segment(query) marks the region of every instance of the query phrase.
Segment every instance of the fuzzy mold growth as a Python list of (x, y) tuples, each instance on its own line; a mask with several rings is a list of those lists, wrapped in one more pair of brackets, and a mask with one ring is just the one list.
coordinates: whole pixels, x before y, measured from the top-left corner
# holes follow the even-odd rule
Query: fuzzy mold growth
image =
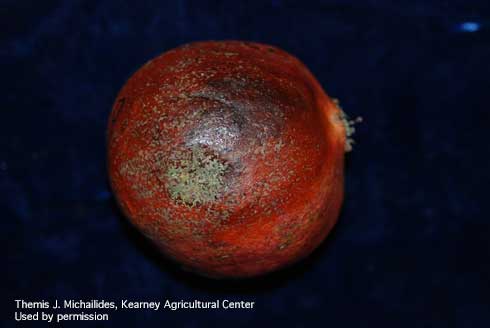
[(191, 207), (216, 201), (224, 188), (224, 175), (229, 165), (222, 162), (216, 157), (206, 152), (204, 148), (197, 146), (192, 146), (189, 151), (175, 153), (176, 159), (168, 168), (166, 172), (167, 188), (171, 198), (177, 202), (181, 202)]

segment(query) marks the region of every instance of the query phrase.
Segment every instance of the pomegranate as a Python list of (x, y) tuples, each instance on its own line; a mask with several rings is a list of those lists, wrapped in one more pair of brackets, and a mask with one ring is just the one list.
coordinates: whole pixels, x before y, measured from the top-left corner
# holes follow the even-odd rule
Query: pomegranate
[(131, 223), (154, 243), (159, 250), (188, 269), (203, 275), (218, 278), (237, 278), (261, 275), (289, 265), (308, 255), (322, 242), (337, 221), (343, 197), (343, 178), (344, 154), (351, 146), (352, 121), (348, 121), (336, 102), (328, 97), (310, 71), (295, 57), (273, 46), (248, 42), (224, 41), (220, 42), (199, 42), (185, 45), (169, 51), (148, 62), (129, 79), (116, 98), (108, 125), (108, 167), (111, 186), (122, 210)]

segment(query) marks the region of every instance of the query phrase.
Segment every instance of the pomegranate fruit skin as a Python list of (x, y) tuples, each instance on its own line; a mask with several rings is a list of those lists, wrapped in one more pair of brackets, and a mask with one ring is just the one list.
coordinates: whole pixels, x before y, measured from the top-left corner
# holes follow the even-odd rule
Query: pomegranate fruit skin
[(342, 112), (326, 94), (309, 70), (295, 57), (275, 47), (257, 43), (233, 41), (210, 41), (187, 44), (169, 51), (148, 62), (129, 79), (116, 98), (108, 123), (108, 167), (110, 183), (119, 205), (130, 222), (156, 245), (161, 252), (180, 263), (187, 269), (206, 276), (218, 278), (236, 278), (258, 276), (289, 265), (310, 254), (324, 239), (337, 221), (343, 197), (343, 171), (347, 129), (342, 122)]

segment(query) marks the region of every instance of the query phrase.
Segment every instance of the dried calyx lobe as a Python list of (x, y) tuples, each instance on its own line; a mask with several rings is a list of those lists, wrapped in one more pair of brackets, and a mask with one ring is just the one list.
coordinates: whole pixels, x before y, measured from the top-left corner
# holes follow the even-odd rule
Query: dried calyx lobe
[(355, 125), (363, 121), (362, 117), (356, 117), (355, 119), (351, 119), (346, 113), (341, 106), (337, 98), (332, 99), (334, 103), (340, 111), (339, 118), (343, 125), (345, 130), (345, 151), (348, 152), (352, 151), (355, 140), (354, 141), (353, 136), (356, 130)]

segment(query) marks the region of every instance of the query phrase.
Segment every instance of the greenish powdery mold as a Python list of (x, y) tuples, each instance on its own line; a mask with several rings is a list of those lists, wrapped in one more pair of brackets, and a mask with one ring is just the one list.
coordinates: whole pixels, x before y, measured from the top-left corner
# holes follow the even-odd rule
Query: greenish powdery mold
[(339, 104), (339, 100), (334, 98), (333, 101), (337, 107), (340, 111), (340, 113), (339, 117), (341, 121), (344, 126), (346, 132), (345, 151), (348, 152), (352, 151), (353, 147), (355, 143), (354, 139), (352, 137), (356, 131), (355, 126), (358, 123), (362, 122), (362, 117), (358, 117), (352, 121), (349, 117), (343, 110), (341, 106)]
[(169, 166), (166, 172), (167, 188), (171, 198), (176, 201), (191, 207), (213, 202), (217, 200), (224, 188), (224, 175), (229, 165), (222, 162), (216, 157), (206, 153), (204, 148), (198, 146), (194, 146), (188, 151), (175, 154), (177, 159)]

